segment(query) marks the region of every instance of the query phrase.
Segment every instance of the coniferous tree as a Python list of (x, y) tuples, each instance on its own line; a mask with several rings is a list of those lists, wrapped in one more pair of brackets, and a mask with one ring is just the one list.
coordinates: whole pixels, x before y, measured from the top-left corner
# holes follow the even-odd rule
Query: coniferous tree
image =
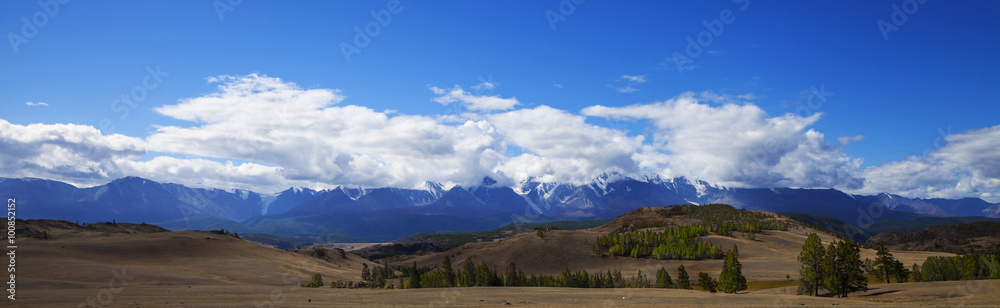
[(363, 268), (361, 274), (362, 280), (367, 281), (371, 281), (371, 274), (368, 265), (365, 263), (363, 263)]
[(818, 296), (818, 289), (822, 282), (824, 263), (826, 252), (817, 234), (811, 233), (806, 240), (798, 257), (798, 261), (802, 263), (800, 270), (800, 279), (799, 294), (804, 294)]
[(448, 287), (452, 287), (456, 286), (456, 276), (454, 271), (452, 267), (452, 262), (450, 256), (445, 256), (444, 261), (443, 259), (442, 265), (444, 272), (443, 272), (445, 283)]
[(827, 250), (824, 260), (824, 287), (840, 297), (846, 297), (849, 292), (861, 290), (867, 290), (867, 280), (864, 276), (864, 265), (860, 258), (860, 247), (854, 243), (844, 241), (833, 244), (833, 242)]
[(920, 282), (923, 281), (922, 273), (919, 266), (915, 263), (914, 263), (911, 270), (911, 279), (916, 282)]
[(719, 278), (718, 285), (721, 290), (726, 293), (734, 293), (747, 289), (747, 284), (745, 276), (742, 273), (742, 267), (738, 260), (738, 250), (734, 244), (734, 249), (727, 252), (724, 261), (723, 270)]
[(463, 279), (463, 286), (467, 287), (476, 286), (476, 269), (470, 257), (467, 257), (463, 263), (463, 270), (462, 275)]
[(704, 290), (713, 293), (717, 293), (717, 287), (718, 283), (705, 272), (699, 272), (699, 276), (698, 285)]
[(421, 277), (419, 270), (414, 262), (409, 272), (409, 279), (407, 282), (407, 288), (421, 288)]
[(872, 274), (880, 281), (884, 281), (887, 283), (891, 283), (890, 277), (897, 276), (896, 272), (898, 268), (895, 263), (895, 259), (885, 246), (884, 242), (878, 242), (876, 249), (876, 258), (872, 264)]
[(692, 289), (691, 286), (687, 272), (682, 264), (678, 268), (678, 280), (677, 287), (680, 289), (688, 289), (688, 290)]
[(668, 272), (665, 268), (661, 267), (657, 272), (656, 283), (655, 288), (674, 288), (673, 282), (671, 277)]

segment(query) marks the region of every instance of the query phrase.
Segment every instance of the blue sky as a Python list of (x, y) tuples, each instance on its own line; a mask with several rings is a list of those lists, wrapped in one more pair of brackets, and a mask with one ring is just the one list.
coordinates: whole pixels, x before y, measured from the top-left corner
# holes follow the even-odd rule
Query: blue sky
[[(214, 185), (272, 190), (291, 185), (419, 185), (422, 179), (462, 184), (483, 175), (508, 178), (512, 184), (527, 177), (576, 182), (608, 170), (695, 177), (730, 186), (832, 187), (866, 193), (886, 190), (921, 197), (982, 197), (996, 201), (1000, 180), (997, 151), (1000, 80), (1000, 22), (992, 16), (1000, 7), (996, 1), (840, 1), (802, 2), (724, 1), (705, 2), (519, 1), (452, 1), (282, 2), (245, 0), (233, 6), (224, 1), (67, 2), (52, 15), (36, 2), (9, 2), (0, 11), (0, 27), (7, 39), (0, 51), (0, 115), (9, 134), (21, 133), (0, 143), (16, 149), (0, 161), (0, 177), (38, 176), (91, 186), (125, 174), (195, 185)], [(190, 121), (197, 117), (182, 112), (219, 112), (183, 103), (213, 104), (212, 95), (237, 102), (275, 87), (263, 87), (227, 96), (218, 86), (293, 85), (300, 91), (329, 93), (331, 100), (310, 110), (359, 106), (369, 109), (362, 115), (402, 120), (415, 115), (435, 128), (423, 135), (449, 140), (450, 151), (423, 153), (432, 165), (455, 172), (414, 171), (422, 165), (371, 143), (398, 143), (394, 138), (367, 142), (343, 139), (279, 147), (269, 140), (252, 155), (209, 147), (235, 147), (222, 141), (195, 137), (216, 134), (245, 144), (262, 138), (219, 129), (243, 125), (246, 111), (216, 122)], [(681, 107), (699, 107), (718, 119), (758, 116), (741, 130), (772, 136), (734, 147), (735, 156), (721, 156), (698, 143), (699, 137), (723, 143), (737, 131), (725, 125), (680, 124)], [(545, 123), (521, 123), (528, 117), (544, 122), (564, 116), (578, 131), (608, 135), (613, 145), (553, 132)], [(379, 23), (372, 13), (391, 17), (348, 62), (341, 46), (355, 43), (356, 31)], [(762, 167), (746, 170), (748, 154), (774, 138), (783, 150), (770, 151)], [(688, 53), (689, 41), (710, 33), (705, 24), (723, 25), (699, 53)], [(494, 139), (466, 153), (454, 149), (484, 136)], [(365, 131), (384, 137), (397, 123), (379, 123)], [(491, 98), (510, 107), (476, 109), (478, 98)], [(161, 71), (162, 81), (140, 90), (149, 71)], [(73, 154), (75, 141), (108, 150)], [(58, 145), (27, 137), (31, 134), (64, 136)], [(123, 95), (144, 94), (133, 106), (113, 102)], [(213, 170), (229, 170), (225, 181), (200, 181), (190, 177), (220, 178)], [(296, 92), (283, 92), (281, 105), (297, 105)], [(671, 57), (676, 53), (692, 58), (681, 71)], [(99, 135), (78, 126), (68, 130), (53, 125), (72, 123), (100, 129)], [(475, 138), (460, 129), (468, 122), (481, 126)], [(276, 154), (302, 148), (308, 160)], [(898, 28), (884, 36), (878, 25), (880, 19)], [(206, 165), (181, 173), (169, 164)], [(588, 143), (552, 146), (551, 138)], [(337, 117), (318, 117), (324, 132)], [(464, 97), (441, 98), (454, 89), (464, 90)], [(141, 164), (162, 155), (177, 161)], [(71, 167), (64, 162), (83, 159), (88, 167)], [(811, 88), (831, 93), (821, 103)], [(361, 168), (362, 157), (372, 159), (372, 170)], [(164, 127), (187, 128), (184, 133), (169, 133)], [(163, 112), (163, 106), (182, 106), (175, 113)], [(40, 153), (71, 153), (38, 159)], [(129, 140), (107, 141), (116, 133)], [(578, 146), (579, 154), (561, 152)], [(234, 76), (210, 82), (207, 77)]]

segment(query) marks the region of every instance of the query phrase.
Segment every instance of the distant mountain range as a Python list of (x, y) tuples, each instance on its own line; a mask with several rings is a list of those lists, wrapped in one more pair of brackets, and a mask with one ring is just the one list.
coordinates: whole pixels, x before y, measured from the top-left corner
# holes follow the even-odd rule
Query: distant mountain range
[(488, 230), (513, 221), (577, 220), (611, 218), (640, 207), (685, 204), (724, 203), (743, 208), (779, 212), (795, 212), (832, 217), (855, 226), (867, 225), (885, 219), (911, 220), (927, 216), (975, 216), (1000, 217), (1000, 205), (973, 198), (957, 199), (913, 199), (885, 193), (872, 196), (853, 195), (832, 189), (804, 189), (782, 188), (761, 189), (729, 188), (683, 178), (664, 179), (655, 175), (633, 178), (613, 172), (596, 177), (590, 184), (582, 185), (526, 181), (514, 187), (501, 186), (488, 177), (475, 187), (456, 186), (446, 190), (441, 184), (427, 182), (423, 189), (338, 187), (330, 190), (317, 191), (303, 188), (291, 188), (275, 195), (265, 195), (250, 191), (194, 188), (133, 177), (120, 178), (102, 186), (83, 188), (52, 180), (0, 178), (0, 193), (18, 198), (18, 217), (23, 219), (42, 218), (85, 222), (106, 221), (159, 223), (171, 229), (203, 229), (224, 226), (239, 232), (256, 232), (292, 236), (336, 235), (378, 239), (393, 239), (419, 232)]

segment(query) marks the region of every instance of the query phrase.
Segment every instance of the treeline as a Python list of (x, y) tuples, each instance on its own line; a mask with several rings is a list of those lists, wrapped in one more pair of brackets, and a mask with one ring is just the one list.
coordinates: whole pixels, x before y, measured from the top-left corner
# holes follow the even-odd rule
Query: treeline
[(777, 220), (765, 220), (763, 221), (746, 221), (742, 222), (738, 221), (727, 221), (719, 223), (713, 228), (712, 232), (720, 235), (732, 237), (733, 236), (732, 232), (735, 231), (742, 232), (744, 236), (750, 239), (755, 239), (755, 234), (760, 233), (764, 230), (774, 230), (787, 231), (787, 226), (784, 222)]
[(993, 254), (975, 254), (963, 255), (952, 257), (928, 257), (919, 268), (915, 263), (912, 270), (914, 281), (938, 281), (961, 280), (994, 279), (1000, 279), (1000, 251)]
[[(692, 289), (692, 285), (685, 267), (681, 264), (677, 269), (677, 281), (676, 284), (665, 268), (660, 268), (653, 279), (639, 271), (633, 276), (627, 277), (617, 270), (608, 270), (603, 273), (589, 273), (585, 270), (572, 272), (566, 267), (560, 275), (527, 275), (511, 262), (503, 273), (488, 266), (483, 262), (476, 264), (468, 257), (455, 269), (450, 256), (446, 256), (441, 265), (435, 270), (431, 270), (427, 267), (417, 267), (415, 263), (410, 267), (403, 270), (404, 275), (399, 279), (399, 286), (406, 288), (482, 287), (486, 286), (509, 287), (561, 287), (584, 288), (665, 288)], [(719, 289), (725, 292), (733, 293), (747, 289), (746, 280), (742, 273), (738, 257), (738, 251), (734, 245), (733, 250), (727, 251), (723, 267), (723, 271), (718, 280), (714, 279), (704, 272), (699, 272), (697, 285), (710, 292), (715, 292)], [(393, 269), (383, 266), (376, 266), (370, 269), (365, 263), (362, 270), (362, 277), (365, 281), (357, 284), (342, 282), (334, 282), (331, 286), (337, 288), (355, 287), (396, 288), (395, 284), (389, 283), (390, 279), (397, 278)], [(322, 282), (317, 273), (314, 279), (303, 286), (322, 286)]]
[(635, 276), (627, 277), (617, 270), (600, 273), (589, 273), (585, 270), (572, 272), (566, 267), (559, 276), (526, 274), (513, 263), (509, 263), (506, 269), (502, 272), (489, 267), (483, 261), (476, 265), (470, 258), (466, 258), (457, 269), (452, 269), (450, 257), (446, 257), (442, 264), (437, 270), (420, 273), (414, 265), (409, 272), (409, 277), (402, 282), (404, 288), (474, 287), (490, 286), (549, 287), (600, 288), (645, 288), (653, 286), (648, 277), (640, 271)]
[(676, 259), (691, 260), (714, 259), (722, 259), (722, 253), (720, 249), (705, 241), (698, 239), (698, 237), (708, 235), (709, 227), (702, 225), (681, 226), (671, 227), (659, 232), (649, 231), (636, 231), (610, 234), (597, 237), (592, 245), (592, 249), (597, 253), (602, 254), (606, 253), (613, 256), (627, 256), (635, 258), (652, 257), (659, 260)]

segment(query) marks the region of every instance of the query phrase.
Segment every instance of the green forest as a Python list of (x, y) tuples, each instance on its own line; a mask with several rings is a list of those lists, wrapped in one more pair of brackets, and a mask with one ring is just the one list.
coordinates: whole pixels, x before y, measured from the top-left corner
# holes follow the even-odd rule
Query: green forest
[(722, 254), (721, 250), (709, 243), (697, 238), (708, 234), (709, 228), (704, 225), (683, 226), (671, 227), (659, 232), (649, 231), (636, 231), (620, 233), (613, 233), (596, 238), (592, 246), (593, 250), (598, 253), (604, 253), (614, 256), (627, 256), (635, 258), (652, 257), (659, 260), (674, 259), (690, 260), (713, 259), (722, 259)]

